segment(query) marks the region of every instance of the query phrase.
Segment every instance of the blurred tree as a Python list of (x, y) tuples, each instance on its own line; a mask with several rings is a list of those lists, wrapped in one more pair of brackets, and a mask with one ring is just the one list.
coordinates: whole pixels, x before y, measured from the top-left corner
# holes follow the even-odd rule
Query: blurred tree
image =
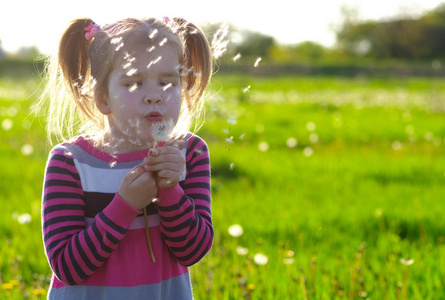
[(247, 57), (258, 56), (263, 58), (263, 59), (268, 57), (268, 52), (276, 43), (273, 37), (260, 33), (246, 30), (240, 33), (240, 40), (237, 45), (235, 45), (234, 49), (236, 53), (241, 53), (242, 56)]
[(416, 19), (401, 18), (388, 21), (361, 21), (355, 20), (347, 15), (348, 11), (342, 12), (346, 14), (342, 26), (337, 32), (337, 41), (340, 48), (348, 54), (356, 56), (362, 56), (376, 58), (428, 59), (436, 59), (445, 58), (445, 4), (441, 4), (435, 9), (421, 17)]

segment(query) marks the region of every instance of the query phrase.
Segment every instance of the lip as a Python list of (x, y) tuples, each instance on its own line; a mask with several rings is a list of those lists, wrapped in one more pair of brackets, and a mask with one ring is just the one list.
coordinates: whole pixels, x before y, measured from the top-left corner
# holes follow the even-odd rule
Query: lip
[(144, 118), (151, 122), (159, 122), (163, 120), (163, 118), (162, 114), (156, 111), (150, 113)]

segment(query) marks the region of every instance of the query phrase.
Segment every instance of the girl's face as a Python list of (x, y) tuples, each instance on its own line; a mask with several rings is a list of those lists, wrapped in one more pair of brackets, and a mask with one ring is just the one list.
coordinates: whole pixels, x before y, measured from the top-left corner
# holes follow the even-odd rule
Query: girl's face
[(152, 124), (159, 122), (169, 122), (175, 125), (178, 120), (181, 106), (181, 84), (179, 72), (179, 62), (177, 53), (171, 45), (166, 44), (149, 50), (142, 47), (133, 54), (126, 54), (115, 62), (113, 70), (110, 74), (108, 84), (108, 96), (98, 103), (99, 110), (107, 116), (110, 128), (108, 141), (111, 147), (115, 146), (120, 153), (146, 149), (154, 141)]

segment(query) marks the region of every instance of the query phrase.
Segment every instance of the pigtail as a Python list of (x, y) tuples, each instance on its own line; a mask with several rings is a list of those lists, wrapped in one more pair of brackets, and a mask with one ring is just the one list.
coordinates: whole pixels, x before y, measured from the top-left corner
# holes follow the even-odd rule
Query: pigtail
[(201, 97), (205, 91), (212, 75), (212, 57), (210, 47), (206, 37), (202, 31), (198, 27), (182, 18), (174, 18), (175, 22), (180, 29), (179, 33), (182, 37), (184, 44), (184, 67), (185, 71), (183, 75), (183, 81), (186, 87), (186, 95), (189, 100), (189, 108), (192, 108), (198, 105)]
[(90, 61), (88, 55), (88, 50), (92, 40), (87, 40), (85, 36), (86, 33), (85, 28), (94, 23), (91, 19), (86, 18), (82, 19), (77, 19), (71, 22), (69, 26), (63, 34), (59, 44), (58, 60), (64, 79), (66, 85), (72, 94), (73, 98), (81, 112), (89, 119), (94, 119), (94, 105), (90, 91), (87, 85), (90, 75)]

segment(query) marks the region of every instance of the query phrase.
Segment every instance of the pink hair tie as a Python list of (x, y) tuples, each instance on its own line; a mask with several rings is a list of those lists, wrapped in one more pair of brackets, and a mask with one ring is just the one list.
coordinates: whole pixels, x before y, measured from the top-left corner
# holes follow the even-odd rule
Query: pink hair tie
[(168, 25), (172, 22), (170, 18), (166, 16), (164, 16), (163, 19), (163, 23), (167, 25)]
[(89, 41), (90, 40), (94, 37), (95, 37), (97, 33), (100, 28), (100, 26), (96, 24), (92, 23), (83, 29), (86, 31), (85, 35), (85, 39)]

